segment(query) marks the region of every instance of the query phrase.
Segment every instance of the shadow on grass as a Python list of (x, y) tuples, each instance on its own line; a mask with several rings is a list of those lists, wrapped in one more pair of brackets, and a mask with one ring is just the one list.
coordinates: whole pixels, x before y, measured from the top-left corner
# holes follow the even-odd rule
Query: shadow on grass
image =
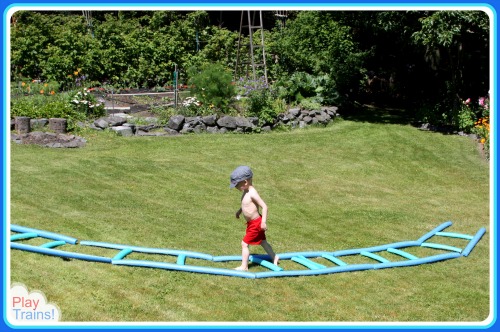
[(377, 106), (369, 104), (357, 104), (348, 107), (342, 110), (341, 115), (343, 119), (352, 121), (387, 124), (416, 125), (415, 117), (412, 111), (408, 109), (382, 106)]

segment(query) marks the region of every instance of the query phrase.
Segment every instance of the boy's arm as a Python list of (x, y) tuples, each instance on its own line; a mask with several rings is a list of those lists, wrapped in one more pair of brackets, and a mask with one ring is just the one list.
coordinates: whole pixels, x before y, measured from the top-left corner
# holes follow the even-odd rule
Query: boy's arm
[(262, 218), (261, 227), (263, 230), (267, 230), (267, 219), (268, 209), (267, 205), (264, 201), (260, 196), (256, 190), (253, 190), (252, 195), (251, 197), (254, 203), (261, 208), (261, 212)]
[[(239, 219), (242, 212), (242, 208), (241, 207), (237, 210), (236, 214), (236, 218)], [(242, 201), (243, 199), (243, 198), (245, 194), (246, 193), (243, 193), (241, 199)]]

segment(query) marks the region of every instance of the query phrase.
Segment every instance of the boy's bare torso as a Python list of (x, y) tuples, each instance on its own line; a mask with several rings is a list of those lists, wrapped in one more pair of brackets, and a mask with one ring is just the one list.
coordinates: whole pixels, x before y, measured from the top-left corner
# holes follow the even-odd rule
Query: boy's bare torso
[(259, 217), (260, 216), (258, 207), (252, 199), (253, 193), (256, 193), (255, 189), (252, 187), (245, 191), (244, 191), (242, 196), (241, 203), (241, 209), (244, 217), (246, 221), (250, 221), (255, 219)]

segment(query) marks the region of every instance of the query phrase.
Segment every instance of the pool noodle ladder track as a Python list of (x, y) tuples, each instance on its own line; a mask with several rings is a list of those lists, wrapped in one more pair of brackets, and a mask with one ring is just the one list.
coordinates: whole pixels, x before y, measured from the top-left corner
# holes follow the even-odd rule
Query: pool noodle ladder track
[[(467, 257), (486, 232), (486, 228), (481, 228), (474, 235), (446, 232), (442, 231), (453, 224), (450, 220), (438, 226), (415, 241), (406, 241), (364, 248), (341, 250), (332, 252), (327, 251), (292, 252), (278, 254), (281, 260), (290, 260), (300, 265), (302, 269), (294, 270), (286, 270), (270, 262), (269, 255), (251, 255), (249, 261), (266, 268), (270, 271), (260, 272), (239, 271), (231, 269), (187, 264), (187, 260), (197, 260), (213, 262), (220, 262), (241, 261), (241, 256), (218, 256), (192, 251), (145, 247), (90, 241), (79, 241), (75, 238), (61, 234), (10, 224), (11, 231), (18, 233), (10, 235), (10, 248), (14, 249), (64, 258), (126, 266), (154, 268), (168, 270), (256, 279), (274, 277), (282, 277), (322, 275), (346, 272), (413, 266), (437, 262), (462, 257)], [(112, 258), (54, 249), (66, 245), (76, 245), (98, 247), (119, 251)], [(155, 254), (173, 256), (177, 258), (175, 263), (144, 260), (126, 259), (131, 253)], [(434, 237), (454, 238), (463, 240), (468, 242), (464, 249), (452, 246), (426, 241)], [(423, 257), (418, 257), (403, 250), (412, 247), (424, 247), (428, 249), (449, 252)], [(375, 263), (348, 264), (341, 257), (359, 255)], [(54, 240), (37, 246), (18, 242), (34, 238), (40, 238)], [(391, 261), (378, 254), (380, 252), (385, 252), (406, 260)], [(319, 258), (335, 266), (326, 266), (310, 259)]]

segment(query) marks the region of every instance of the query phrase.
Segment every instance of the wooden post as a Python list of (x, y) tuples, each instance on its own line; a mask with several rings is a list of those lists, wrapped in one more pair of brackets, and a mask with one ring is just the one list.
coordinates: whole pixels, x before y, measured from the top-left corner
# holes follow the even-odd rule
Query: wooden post
[(49, 121), (49, 129), (54, 132), (57, 133), (61, 133), (63, 134), (67, 132), (67, 120), (63, 118), (50, 118)]
[(29, 133), (30, 131), (30, 117), (27, 117), (21, 116), (19, 117), (15, 117), (15, 129), (19, 135), (20, 134)]

